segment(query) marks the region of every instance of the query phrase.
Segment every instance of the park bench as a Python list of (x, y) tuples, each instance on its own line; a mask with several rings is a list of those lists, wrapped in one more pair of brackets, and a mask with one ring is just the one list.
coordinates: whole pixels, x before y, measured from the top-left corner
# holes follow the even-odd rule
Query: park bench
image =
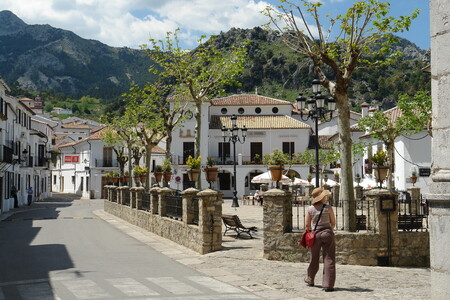
[(241, 222), (238, 216), (236, 215), (222, 215), (222, 219), (224, 223), (225, 227), (224, 237), (226, 233), (226, 232), (230, 230), (234, 230), (237, 234), (237, 238), (241, 233), (246, 233), (251, 237), (249, 238), (253, 238), (251, 234), (252, 230), (254, 232), (258, 231), (256, 227), (245, 227)]
[(423, 225), (423, 215), (399, 215), (398, 218), (398, 228), (399, 230), (408, 231), (415, 229), (417, 230), (422, 229)]

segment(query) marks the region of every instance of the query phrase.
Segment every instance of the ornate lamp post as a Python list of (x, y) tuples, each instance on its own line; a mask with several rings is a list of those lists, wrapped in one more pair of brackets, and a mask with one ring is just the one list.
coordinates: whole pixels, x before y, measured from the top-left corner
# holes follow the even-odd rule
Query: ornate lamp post
[[(332, 118), (332, 114), (336, 107), (336, 100), (332, 97), (327, 98), (328, 109), (325, 108), (325, 98), (320, 92), (320, 88), (321, 84), (319, 79), (314, 79), (312, 83), (312, 89), (315, 96), (307, 100), (301, 93), (296, 99), (299, 112), (300, 110), (301, 119), (304, 121), (311, 119), (315, 121), (315, 143), (316, 173), (316, 187), (319, 187), (319, 145), (318, 124), (319, 120), (326, 122), (330, 121)], [(306, 115), (303, 114), (303, 110), (307, 107), (308, 111)]]
[[(237, 195), (236, 176), (237, 173), (236, 168), (237, 161), (236, 160), (236, 142), (243, 144), (245, 141), (247, 132), (247, 128), (244, 124), (242, 128), (237, 127), (237, 117), (234, 113), (231, 117), (232, 124), (231, 128), (226, 128), (224, 125), (221, 130), (224, 143), (227, 141), (233, 143), (234, 168), (233, 186), (234, 186), (232, 205), (232, 207), (239, 207)], [(241, 131), (241, 136), (239, 136), (239, 131)]]

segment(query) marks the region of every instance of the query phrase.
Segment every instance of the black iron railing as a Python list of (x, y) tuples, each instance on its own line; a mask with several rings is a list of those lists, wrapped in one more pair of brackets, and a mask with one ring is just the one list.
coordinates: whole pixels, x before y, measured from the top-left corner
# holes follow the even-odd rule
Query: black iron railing
[(192, 206), (193, 216), (192, 223), (196, 225), (200, 224), (199, 223), (199, 198), (193, 198), (192, 201)]
[(142, 196), (142, 210), (150, 211), (150, 193), (143, 193)]
[(124, 194), (125, 195), (124, 200), (124, 205), (130, 206), (130, 200), (131, 194), (130, 196), (131, 192), (129, 191), (125, 191)]
[(167, 195), (166, 198), (166, 216), (177, 220), (182, 220), (182, 212), (183, 214), (182, 207), (182, 198), (181, 196), (171, 195)]

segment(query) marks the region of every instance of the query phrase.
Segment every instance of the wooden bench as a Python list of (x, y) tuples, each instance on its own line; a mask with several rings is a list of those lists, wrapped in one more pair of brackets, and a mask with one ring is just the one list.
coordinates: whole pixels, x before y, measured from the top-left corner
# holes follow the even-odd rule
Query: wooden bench
[(404, 231), (410, 231), (414, 229), (418, 230), (423, 228), (423, 215), (399, 215), (398, 218), (398, 227), (399, 231), (400, 229)]
[(226, 233), (226, 232), (230, 230), (234, 230), (237, 234), (237, 238), (241, 233), (246, 233), (251, 237), (249, 238), (253, 238), (251, 234), (252, 230), (254, 232), (258, 231), (256, 227), (245, 227), (241, 222), (238, 216), (236, 215), (222, 215), (222, 219), (224, 223), (226, 230), (225, 228), (224, 237)]

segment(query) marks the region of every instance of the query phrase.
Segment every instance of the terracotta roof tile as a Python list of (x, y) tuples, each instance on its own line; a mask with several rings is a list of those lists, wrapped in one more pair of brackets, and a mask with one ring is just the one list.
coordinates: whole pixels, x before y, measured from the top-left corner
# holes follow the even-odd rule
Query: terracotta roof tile
[(259, 95), (253, 94), (238, 94), (220, 98), (218, 98), (211, 100), (211, 104), (216, 106), (220, 105), (223, 106), (238, 105), (242, 106), (259, 105), (284, 105), (291, 104), (291, 102), (286, 101), (267, 97)]
[[(289, 116), (283, 115), (261, 115), (255, 116), (252, 115), (248, 116), (238, 116), (237, 122), (237, 126), (241, 128), (244, 124), (248, 129), (307, 129), (311, 128), (310, 126)], [(224, 116), (214, 115), (211, 116), (210, 129), (220, 129), (224, 126), (230, 128), (232, 126), (230, 116)]]
[(83, 124), (79, 125), (81, 124), (64, 124), (66, 125), (62, 125), (61, 128), (68, 129), (88, 129), (91, 128), (87, 125)]

